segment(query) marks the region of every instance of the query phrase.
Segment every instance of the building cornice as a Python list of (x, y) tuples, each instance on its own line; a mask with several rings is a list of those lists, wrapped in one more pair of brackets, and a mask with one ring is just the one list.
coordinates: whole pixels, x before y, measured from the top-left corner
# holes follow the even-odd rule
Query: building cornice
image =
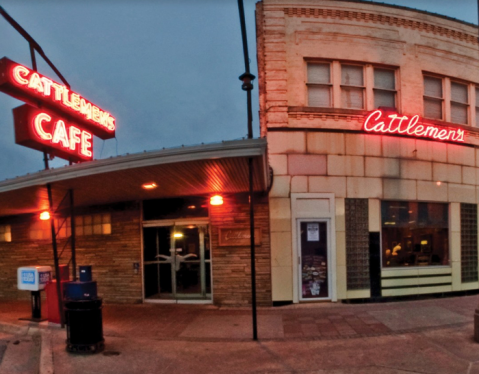
[(286, 16), (297, 17), (333, 19), (337, 19), (361, 22), (369, 22), (373, 23), (406, 28), (410, 29), (434, 34), (457, 40), (471, 44), (478, 44), (477, 35), (437, 25), (427, 22), (409, 19), (407, 18), (354, 10), (354, 11), (339, 9), (287, 7), (283, 9)]

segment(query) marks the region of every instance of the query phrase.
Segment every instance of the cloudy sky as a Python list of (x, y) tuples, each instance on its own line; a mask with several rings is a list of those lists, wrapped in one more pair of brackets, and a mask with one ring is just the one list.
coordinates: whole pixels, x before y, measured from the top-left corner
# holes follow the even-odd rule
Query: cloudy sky
[[(129, 153), (243, 138), (247, 135), (246, 116), (246, 96), (237, 77), (244, 72), (237, 0), (85, 0), (81, 1), (57, 0), (0, 0), (0, 5), (21, 25), (29, 32), (68, 81), (72, 89), (115, 116), (117, 125), (117, 138), (103, 141), (95, 137), (95, 158), (99, 159)], [(42, 153), (14, 144), (12, 109), (22, 103), (0, 92), (0, 181), (43, 169)], [(383, 2), (425, 10), (477, 24), (477, 0), (383, 0)], [(31, 63), (28, 43), (0, 16), (0, 58), (4, 56), (30, 67)], [(246, 13), (252, 74), (257, 75), (255, 41), (254, 0), (244, 0)], [(258, 136), (258, 92), (256, 83), (253, 98), (254, 124), (255, 136)], [(38, 57), (39, 72), (56, 80), (60, 81), (44, 62)], [(50, 166), (61, 167), (67, 163), (56, 158)]]

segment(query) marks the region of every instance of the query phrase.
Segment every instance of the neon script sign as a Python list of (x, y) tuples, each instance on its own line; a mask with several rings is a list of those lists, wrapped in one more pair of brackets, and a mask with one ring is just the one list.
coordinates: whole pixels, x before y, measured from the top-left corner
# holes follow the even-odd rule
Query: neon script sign
[(18, 144), (49, 153), (49, 154), (75, 162), (92, 160), (93, 156), (93, 136), (91, 132), (80, 128), (50, 111), (35, 108), (29, 105), (23, 105), (12, 110), (13, 111), (15, 126), (15, 141)]
[(385, 134), (395, 134), (434, 139), (435, 140), (458, 142), (464, 142), (465, 131), (457, 128), (450, 128), (419, 122), (420, 117), (417, 115), (411, 117), (405, 116), (401, 116), (397, 114), (384, 114), (381, 110), (377, 110), (369, 114), (364, 123), (363, 128), (366, 132)]
[(0, 60), (0, 90), (16, 98), (36, 107), (44, 107), (53, 110), (70, 119), (74, 122), (80, 124), (97, 136), (103, 139), (114, 138), (116, 129), (115, 118), (109, 113), (101, 109), (77, 93), (70, 90), (64, 85), (58, 83), (22, 65), (8, 59), (5, 57)]

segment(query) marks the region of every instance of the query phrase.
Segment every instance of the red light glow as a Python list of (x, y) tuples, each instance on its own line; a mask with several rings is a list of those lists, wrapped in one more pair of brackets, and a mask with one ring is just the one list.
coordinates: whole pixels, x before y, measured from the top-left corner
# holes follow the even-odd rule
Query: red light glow
[(411, 117), (405, 116), (400, 116), (397, 114), (384, 114), (381, 110), (377, 110), (369, 114), (364, 123), (363, 129), (367, 132), (386, 134), (396, 134), (427, 138), (444, 141), (460, 142), (464, 142), (465, 131), (458, 128), (448, 128), (419, 122), (420, 117), (417, 115)]
[(115, 119), (111, 114), (101, 109), (64, 85), (58, 83), (22, 65), (16, 63), (6, 58), (0, 60), (0, 90), (18, 99), (27, 102), (37, 108), (40, 102), (42, 107), (57, 111), (68, 118), (71, 117), (72, 121), (82, 125), (93, 134), (103, 139), (114, 138), (116, 128)]
[(41, 213), (40, 216), (40, 220), (49, 220), (50, 218), (50, 213), (47, 211), (45, 211)]
[(149, 182), (151, 183), (144, 183), (142, 186), (143, 189), (147, 189), (148, 190), (157, 188), (157, 184), (153, 182)]
[(222, 205), (223, 203), (223, 197), (219, 195), (215, 195), (210, 198), (210, 204), (213, 205)]
[(24, 105), (13, 109), (15, 125), (15, 133), (16, 143), (35, 149), (49, 152), (54, 155), (74, 162), (91, 160), (93, 156), (92, 134), (89, 132), (69, 123), (65, 119), (57, 117), (54, 113), (47, 111), (39, 110), (28, 105)]

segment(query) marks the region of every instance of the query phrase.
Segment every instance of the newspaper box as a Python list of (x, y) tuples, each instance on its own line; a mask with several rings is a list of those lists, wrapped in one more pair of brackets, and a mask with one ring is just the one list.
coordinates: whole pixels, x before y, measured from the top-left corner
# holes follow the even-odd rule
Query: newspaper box
[(51, 279), (51, 274), (52, 270), (50, 266), (29, 266), (25, 267), (21, 267), (17, 269), (17, 286), (19, 290), (24, 290), (31, 291), (32, 307), (32, 318), (20, 318), (38, 322), (42, 321), (41, 314), (41, 300), (40, 291), (43, 290)]
[(43, 290), (48, 282), (51, 280), (51, 274), (52, 270), (50, 266), (29, 266), (18, 268), (17, 272), (18, 290), (38, 291)]

